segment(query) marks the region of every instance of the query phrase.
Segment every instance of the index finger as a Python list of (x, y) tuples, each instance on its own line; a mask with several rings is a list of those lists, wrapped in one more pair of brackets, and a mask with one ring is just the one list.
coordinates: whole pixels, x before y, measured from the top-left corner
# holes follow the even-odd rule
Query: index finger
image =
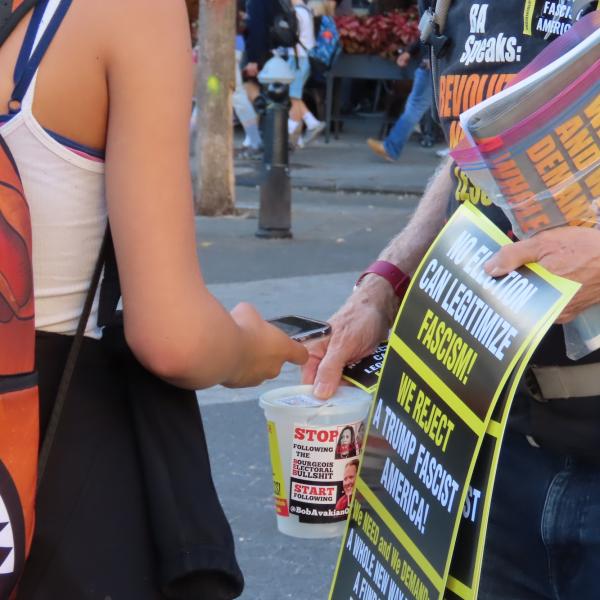
[(291, 345), (290, 353), (287, 360), (292, 363), (298, 365), (302, 365), (306, 363), (309, 357), (308, 351), (301, 343), (291, 340), (290, 339)]

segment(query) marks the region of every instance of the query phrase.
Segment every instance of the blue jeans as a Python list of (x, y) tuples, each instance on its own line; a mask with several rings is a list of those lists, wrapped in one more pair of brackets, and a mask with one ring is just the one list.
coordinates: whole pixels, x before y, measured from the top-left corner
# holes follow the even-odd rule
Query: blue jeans
[(431, 105), (433, 95), (432, 91), (431, 74), (429, 70), (419, 66), (415, 71), (412, 88), (407, 100), (402, 114), (398, 119), (383, 143), (386, 151), (389, 156), (394, 159), (398, 159), (402, 151), (405, 144), (414, 128)]
[(532, 447), (521, 433), (507, 431), (502, 450), (492, 504), (478, 600), (598, 600), (600, 593), (600, 467), (582, 463), (570, 457), (552, 455), (542, 449)]

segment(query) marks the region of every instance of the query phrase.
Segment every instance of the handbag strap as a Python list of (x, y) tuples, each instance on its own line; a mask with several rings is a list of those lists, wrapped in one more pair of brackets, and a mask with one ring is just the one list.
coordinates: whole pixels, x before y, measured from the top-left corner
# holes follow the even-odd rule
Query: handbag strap
[(86, 297), (75, 335), (70, 347), (63, 373), (60, 380), (54, 405), (50, 417), (40, 452), (38, 466), (38, 486), (41, 484), (58, 427), (84, 337), (85, 330), (90, 314), (104, 265), (110, 236), (110, 232), (107, 226)]

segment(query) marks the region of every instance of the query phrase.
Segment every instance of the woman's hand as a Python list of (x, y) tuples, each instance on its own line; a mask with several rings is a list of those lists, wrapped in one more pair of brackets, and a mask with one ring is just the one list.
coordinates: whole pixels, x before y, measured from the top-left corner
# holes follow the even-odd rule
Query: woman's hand
[(305, 347), (301, 344), (292, 340), (279, 329), (263, 320), (254, 307), (247, 303), (240, 303), (230, 312), (231, 316), (241, 331), (241, 348), (239, 364), (235, 370), (235, 375), (222, 384), (228, 387), (248, 387), (257, 385), (268, 379), (273, 379), (280, 373), (283, 363), (290, 362), (299, 365), (304, 364), (309, 356)]
[(553, 273), (578, 282), (583, 285), (558, 318), (557, 323), (564, 323), (574, 319), (577, 315), (590, 306), (600, 302), (600, 231), (596, 229), (576, 226), (565, 226), (540, 232), (528, 239), (504, 246), (485, 265), (486, 272), (493, 277), (499, 277), (527, 263), (537, 262)]

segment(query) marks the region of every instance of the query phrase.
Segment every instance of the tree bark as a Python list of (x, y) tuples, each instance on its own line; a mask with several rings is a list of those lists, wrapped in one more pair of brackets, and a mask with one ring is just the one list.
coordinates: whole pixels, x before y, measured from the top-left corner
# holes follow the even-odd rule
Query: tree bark
[(234, 211), (233, 133), (232, 116), (232, 93), (235, 86), (235, 30), (236, 2), (232, 0), (199, 0), (198, 43), (198, 62), (196, 74), (197, 130), (195, 145), (196, 176), (194, 188), (195, 214), (216, 215), (229, 214)]

